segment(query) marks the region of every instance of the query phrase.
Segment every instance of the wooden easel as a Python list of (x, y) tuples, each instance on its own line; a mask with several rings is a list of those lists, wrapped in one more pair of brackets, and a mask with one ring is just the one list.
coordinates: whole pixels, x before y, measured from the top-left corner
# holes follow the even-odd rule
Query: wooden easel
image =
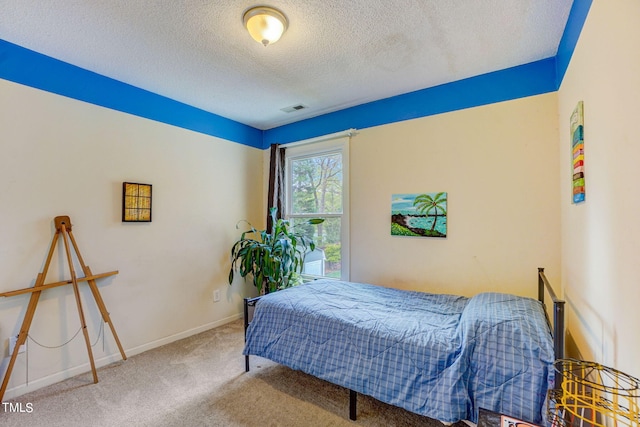
[[(0, 293), (0, 297), (8, 297), (27, 293), (31, 293), (29, 302), (23, 322), (0, 389), (0, 402), (1, 402), (7, 387), (12, 370), (20, 348), (26, 341), (40, 295), (43, 290), (65, 285), (72, 283), (79, 316), (93, 375), (94, 383), (98, 382), (96, 370), (79, 292), (78, 282), (87, 282), (105, 323), (109, 325), (123, 359), (126, 360), (126, 356), (99, 291), (95, 279), (116, 275), (119, 271), (113, 271), (94, 275), (83, 260), (72, 232), (72, 225), (69, 216), (59, 216), (54, 218), (54, 222), (56, 230), (42, 272), (38, 273), (34, 287), (21, 289), (4, 293)], [(51, 259), (60, 235), (62, 235), (71, 277), (69, 280), (46, 284), (44, 283)], [(80, 265), (84, 273), (84, 277), (77, 278), (74, 268), (69, 243), (70, 239)]]

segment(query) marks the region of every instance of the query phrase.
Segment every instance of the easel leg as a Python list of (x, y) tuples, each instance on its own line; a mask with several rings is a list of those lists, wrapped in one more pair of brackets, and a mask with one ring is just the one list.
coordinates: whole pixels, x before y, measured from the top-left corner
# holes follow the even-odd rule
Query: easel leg
[[(41, 291), (36, 291), (31, 294), (30, 299), (24, 319), (14, 347), (2, 385), (0, 388), (0, 400), (1, 402), (5, 392), (15, 363), (21, 346), (25, 343), (32, 320), (34, 316)], [(44, 281), (44, 276), (39, 272), (36, 286), (41, 285)]]
[(85, 340), (93, 377), (94, 383), (98, 383), (98, 379), (90, 341), (87, 329), (84, 315), (75, 271), (74, 269), (69, 246), (65, 224), (63, 223), (61, 227), (62, 234), (69, 267), (70, 270), (72, 283), (82, 330)]
[[(97, 305), (102, 315), (104, 322), (108, 324), (111, 330), (113, 336), (123, 359), (126, 360), (127, 358), (111, 320), (103, 300), (100, 294), (95, 280), (89, 280), (88, 284), (93, 295)], [(88, 276), (92, 275), (90, 268), (87, 266), (85, 266), (85, 275)]]
[[(108, 323), (122, 357), (125, 361), (127, 358), (111, 320), (105, 304), (102, 298), (96, 283), (95, 280), (88, 280), (88, 284), (105, 323)], [(75, 239), (71, 230), (69, 230), (68, 233), (79, 262), (86, 277), (92, 276), (93, 274), (88, 266), (84, 262)]]
[[(31, 294), (26, 313), (17, 338), (15, 347), (10, 359), (7, 370), (4, 377), (3, 382), (0, 388), (0, 402), (2, 401), (5, 392), (20, 348), (26, 341), (28, 334), (37, 306), (41, 292), (42, 291), (34, 291)], [(38, 273), (34, 287), (35, 288), (43, 286), (49, 268), (53, 253), (59, 237), (59, 231), (57, 231), (53, 238), (42, 272)]]

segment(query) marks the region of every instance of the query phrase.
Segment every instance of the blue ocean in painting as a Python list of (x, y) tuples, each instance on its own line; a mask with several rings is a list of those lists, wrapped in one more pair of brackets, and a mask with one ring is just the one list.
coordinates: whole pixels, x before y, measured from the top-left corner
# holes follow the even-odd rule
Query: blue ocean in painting
[[(420, 228), (430, 230), (432, 226), (435, 217), (427, 217), (429, 218), (421, 217), (410, 217), (409, 222), (409, 226), (415, 228)], [(447, 217), (439, 216), (438, 215), (435, 230), (445, 235), (447, 234)]]

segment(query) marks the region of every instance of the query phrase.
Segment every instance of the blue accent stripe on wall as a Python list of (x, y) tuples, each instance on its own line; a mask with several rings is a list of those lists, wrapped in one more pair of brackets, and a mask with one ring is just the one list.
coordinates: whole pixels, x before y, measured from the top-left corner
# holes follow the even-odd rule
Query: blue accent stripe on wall
[(262, 148), (262, 131), (252, 127), (112, 79), (16, 45), (0, 39), (0, 78), (94, 104), (213, 136), (258, 148)]
[(273, 143), (287, 143), (341, 131), (350, 128), (361, 129), (483, 105), (556, 91), (556, 64), (555, 57), (450, 83), (368, 103), (264, 131), (264, 149)]
[(556, 87), (559, 89), (565, 74), (578, 41), (582, 29), (586, 20), (589, 11), (592, 4), (592, 0), (574, 0), (563, 35), (560, 42), (556, 56), (557, 68)]

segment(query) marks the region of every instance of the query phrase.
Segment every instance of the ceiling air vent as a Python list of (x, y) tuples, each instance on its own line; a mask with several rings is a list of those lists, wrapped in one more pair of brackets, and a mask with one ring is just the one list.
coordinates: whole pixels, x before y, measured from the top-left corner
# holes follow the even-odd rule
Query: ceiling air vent
[(295, 105), (287, 107), (281, 109), (281, 111), (288, 113), (301, 110), (307, 108), (306, 106), (301, 104), (296, 104), (298, 105)]

